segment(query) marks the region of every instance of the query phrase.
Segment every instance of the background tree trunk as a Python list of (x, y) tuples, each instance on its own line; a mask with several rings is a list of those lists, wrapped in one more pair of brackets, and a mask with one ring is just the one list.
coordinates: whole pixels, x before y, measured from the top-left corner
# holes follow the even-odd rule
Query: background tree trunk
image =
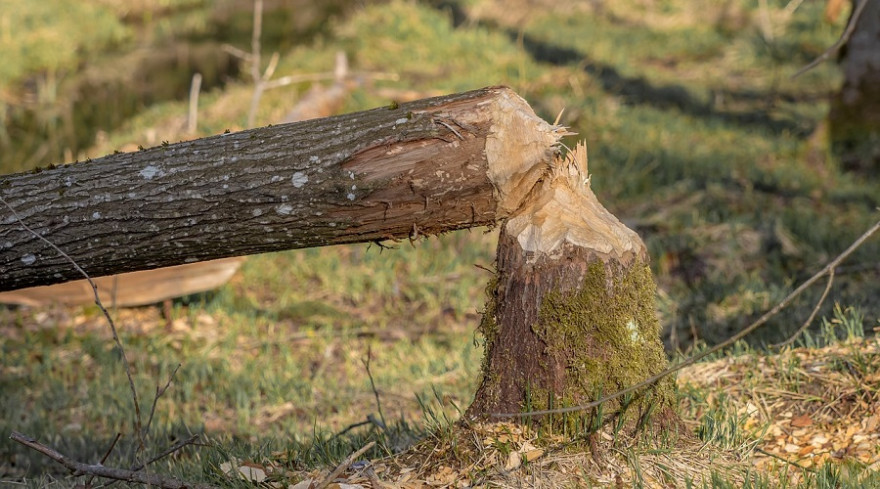
[(860, 2), (868, 2), (858, 20), (854, 31), (846, 46), (846, 52), (842, 64), (845, 79), (842, 88), (833, 98), (829, 118), (833, 153), (839, 158), (844, 168), (859, 171), (873, 173), (880, 169), (880, 1), (872, 0), (854, 0), (854, 7)]
[[(655, 290), (645, 246), (635, 233), (625, 227), (599, 203), (589, 187), (585, 148), (581, 146), (564, 161), (557, 162), (551, 176), (543, 181), (524, 205), (502, 228), (498, 247), (497, 276), (481, 327), (487, 342), (482, 382), (468, 413), (472, 416), (539, 410), (583, 404), (625, 388), (665, 369), (668, 363), (659, 337), (660, 328), (655, 309)], [(632, 413), (643, 413), (652, 407), (668, 408), (674, 396), (667, 378), (646, 397), (644, 391)]]
[(323, 119), (260, 128), (153, 148), (40, 171), (0, 177), (0, 195), (11, 208), (0, 204), (0, 291), (83, 278), (62, 255), (24, 228), (22, 222), (68, 254), (90, 275), (100, 276), (271, 251), (346, 243), (405, 238), (492, 224), (510, 214), (545, 171), (561, 132), (536, 116), (527, 103), (509, 89), (496, 87)]

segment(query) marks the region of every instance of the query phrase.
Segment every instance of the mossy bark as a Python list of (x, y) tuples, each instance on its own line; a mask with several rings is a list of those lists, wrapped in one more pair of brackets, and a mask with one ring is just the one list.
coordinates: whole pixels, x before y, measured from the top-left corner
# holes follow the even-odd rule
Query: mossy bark
[[(668, 363), (660, 340), (660, 327), (655, 308), (655, 287), (643, 242), (598, 203), (589, 187), (584, 152), (581, 169), (571, 162), (557, 162), (556, 169), (534, 193), (534, 205), (527, 205), (502, 228), (498, 246), (497, 275), (481, 325), (487, 348), (483, 369), (483, 379), (468, 413), (473, 416), (540, 410), (584, 404), (624, 388), (665, 369)], [(649, 408), (670, 408), (674, 396), (670, 379), (629, 400), (629, 406), (642, 406), (629, 413), (643, 413)], [(607, 412), (619, 410), (620, 400), (605, 406)]]

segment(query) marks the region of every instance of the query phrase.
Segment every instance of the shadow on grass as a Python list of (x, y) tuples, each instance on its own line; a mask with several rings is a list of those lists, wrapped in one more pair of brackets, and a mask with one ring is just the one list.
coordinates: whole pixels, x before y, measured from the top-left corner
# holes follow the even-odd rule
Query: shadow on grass
[[(744, 127), (756, 128), (774, 134), (791, 134), (801, 138), (814, 132), (815, 126), (811, 121), (773, 118), (766, 110), (731, 111), (721, 110), (702, 100), (682, 85), (672, 84), (655, 84), (641, 76), (626, 76), (613, 66), (592, 60), (584, 53), (569, 47), (555, 45), (526, 34), (509, 29), (502, 29), (514, 42), (522, 41), (523, 48), (535, 61), (560, 66), (577, 64), (582, 65), (585, 72), (599, 81), (605, 92), (621, 98), (627, 105), (644, 105), (665, 110), (677, 110), (689, 116), (723, 122)], [(770, 106), (778, 99), (784, 101), (804, 101), (804, 96), (780, 95), (773, 92), (762, 92), (754, 90), (732, 90), (722, 87), (712, 88), (712, 93), (728, 99), (758, 103)], [(459, 27), (468, 21), (467, 15), (459, 3), (454, 1), (439, 0), (430, 3), (436, 8), (450, 13), (454, 26)], [(497, 27), (481, 21), (476, 24), (489, 28)], [(814, 95), (805, 96), (810, 99), (818, 98)]]
[[(797, 121), (773, 118), (763, 109), (738, 112), (720, 110), (694, 96), (686, 87), (674, 84), (655, 84), (640, 76), (625, 76), (612, 66), (592, 61), (585, 55), (574, 49), (550, 44), (528, 35), (522, 35), (523, 47), (535, 60), (561, 66), (576, 63), (581, 63), (585, 72), (599, 80), (605, 91), (621, 98), (629, 105), (645, 105), (664, 110), (676, 109), (689, 116), (714, 120), (739, 126), (756, 128), (775, 134), (789, 133), (799, 137), (805, 137), (813, 132), (816, 126), (808, 121)], [(724, 89), (719, 87), (713, 92), (726, 97), (741, 100), (770, 103), (776, 95), (772, 93), (762, 93), (752, 90), (741, 93), (735, 90)], [(509, 30), (507, 34), (514, 40), (518, 34)]]

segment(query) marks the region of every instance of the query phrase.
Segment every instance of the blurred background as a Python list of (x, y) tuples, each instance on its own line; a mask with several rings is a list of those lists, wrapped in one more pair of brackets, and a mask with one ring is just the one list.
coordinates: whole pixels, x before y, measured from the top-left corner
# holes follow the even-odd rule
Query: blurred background
[[(829, 112), (845, 80), (837, 56), (792, 80), (793, 75), (835, 43), (845, 28), (851, 7), (847, 2), (808, 0), (508, 0), (415, 1), (287, 0), (0, 0), (0, 173), (11, 173), (250, 127), (366, 109), (424, 97), (502, 84), (514, 88), (548, 122), (557, 118), (588, 144), (592, 187), (605, 206), (642, 236), (649, 248), (658, 289), (658, 306), (669, 353), (718, 343), (757, 318), (843, 250), (877, 218), (880, 186), (876, 165), (845, 158), (834, 152)], [(268, 433), (306, 439), (323, 430), (336, 431), (376, 410), (375, 399), (363, 360), (368, 358), (389, 419), (414, 420), (429, 412), (455, 413), (469, 404), (479, 378), (482, 344), (476, 331), (494, 258), (495, 232), (479, 228), (382, 249), (361, 244), (248, 257), (229, 281), (211, 291), (179, 297), (166, 307), (115, 308), (140, 384), (148, 393), (182, 361), (167, 403), (160, 403), (156, 423), (169, 433), (181, 427), (250, 439)], [(127, 382), (119, 373), (107, 327), (94, 305), (34, 307), (0, 306), (0, 413), (0, 431), (65, 434), (60, 443), (81, 451), (128, 421)], [(837, 271), (835, 286), (818, 317), (868, 331), (880, 325), (880, 242), (870, 241)], [(800, 327), (823, 290), (819, 285), (747, 340), (757, 347), (783, 339)], [(39, 461), (23, 462), (6, 440), (0, 443), (0, 461), (6, 473), (33, 469)], [(258, 47), (253, 43), (255, 3), (263, 4)]]

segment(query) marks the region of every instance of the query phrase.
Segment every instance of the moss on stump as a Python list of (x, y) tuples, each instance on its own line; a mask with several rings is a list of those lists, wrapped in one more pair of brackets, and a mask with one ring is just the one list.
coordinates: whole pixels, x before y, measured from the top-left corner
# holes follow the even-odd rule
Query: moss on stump
[[(560, 408), (585, 404), (630, 386), (667, 368), (667, 360), (660, 338), (660, 327), (655, 308), (656, 287), (648, 263), (647, 251), (640, 238), (600, 205), (588, 185), (584, 150), (555, 163), (550, 174), (532, 194), (532, 200), (501, 229), (497, 259), (497, 274), (491, 288), (480, 329), (486, 340), (483, 379), (468, 413), (472, 417)], [(624, 412), (624, 418), (644, 420), (646, 413), (663, 412), (666, 419), (674, 415), (674, 384), (670, 378), (634, 395), (603, 404), (603, 413)], [(596, 412), (585, 411), (543, 418), (543, 422), (574, 424), (595, 424)]]

